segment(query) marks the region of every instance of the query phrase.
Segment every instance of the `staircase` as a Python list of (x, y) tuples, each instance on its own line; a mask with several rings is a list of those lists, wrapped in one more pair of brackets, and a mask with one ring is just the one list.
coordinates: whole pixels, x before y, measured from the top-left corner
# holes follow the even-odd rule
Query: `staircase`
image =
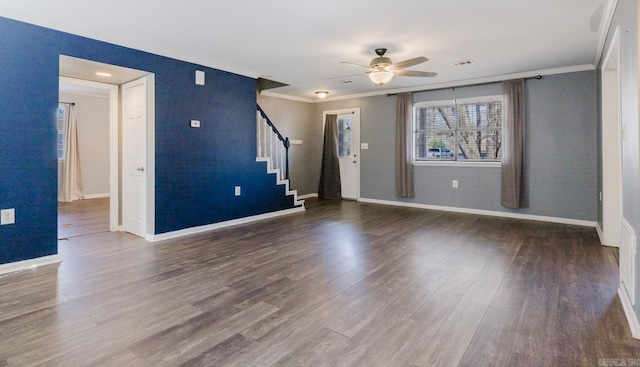
[(256, 162), (267, 162), (267, 174), (275, 174), (276, 183), (279, 185), (284, 185), (286, 195), (293, 196), (293, 202), (295, 207), (304, 206), (304, 200), (298, 199), (296, 190), (291, 190), (289, 186), (289, 165), (288, 152), (290, 145), (289, 139), (282, 136), (281, 134), (264, 112), (259, 105), (257, 105), (256, 122), (257, 139)]

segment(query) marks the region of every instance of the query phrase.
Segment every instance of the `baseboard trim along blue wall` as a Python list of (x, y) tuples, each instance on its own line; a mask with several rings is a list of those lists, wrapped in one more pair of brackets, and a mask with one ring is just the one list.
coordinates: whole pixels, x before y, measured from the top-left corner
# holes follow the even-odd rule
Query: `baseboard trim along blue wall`
[[(145, 71), (155, 75), (155, 235), (293, 208), (293, 196), (286, 196), (284, 185), (277, 185), (263, 163), (256, 161), (255, 134), (256, 79), (202, 66), (0, 17), (0, 156), (2, 171), (0, 182), (0, 209), (15, 208), (16, 224), (0, 226), (0, 264), (32, 259), (57, 254), (57, 174), (55, 113), (58, 105), (59, 71), (59, 57), (63, 55)], [(196, 69), (206, 72), (206, 85), (196, 85), (194, 79)], [(191, 119), (201, 120), (201, 129), (190, 129), (188, 124)], [(234, 196), (234, 186), (242, 186), (242, 197)]]

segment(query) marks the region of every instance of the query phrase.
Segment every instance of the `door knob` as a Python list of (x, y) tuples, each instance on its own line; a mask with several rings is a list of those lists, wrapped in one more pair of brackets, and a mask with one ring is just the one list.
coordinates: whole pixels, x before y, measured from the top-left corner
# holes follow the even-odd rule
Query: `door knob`
[(137, 167), (137, 171), (141, 171), (140, 172), (144, 171), (144, 167), (140, 166), (141, 167)]
[(356, 160), (353, 160), (353, 163), (357, 163)]

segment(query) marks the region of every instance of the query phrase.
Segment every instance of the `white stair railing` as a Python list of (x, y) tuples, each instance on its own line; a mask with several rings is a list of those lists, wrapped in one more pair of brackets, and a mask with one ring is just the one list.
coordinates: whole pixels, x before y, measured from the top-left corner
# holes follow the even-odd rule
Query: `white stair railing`
[(269, 169), (278, 170), (278, 179), (282, 181), (289, 178), (288, 155), (288, 150), (290, 146), (290, 142), (288, 138), (283, 137), (259, 106), (257, 106), (256, 120), (257, 158), (268, 158), (269, 165)]

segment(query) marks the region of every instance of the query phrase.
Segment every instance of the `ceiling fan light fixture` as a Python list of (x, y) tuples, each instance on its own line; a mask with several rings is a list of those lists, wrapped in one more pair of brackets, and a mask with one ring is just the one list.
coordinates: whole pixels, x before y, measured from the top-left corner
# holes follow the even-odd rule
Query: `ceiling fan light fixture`
[(393, 72), (385, 70), (376, 70), (378, 71), (373, 71), (368, 73), (368, 75), (371, 81), (375, 84), (380, 86), (385, 84), (387, 83), (393, 78), (394, 74)]
[(316, 91), (315, 94), (316, 94), (318, 98), (323, 99), (327, 97), (329, 93), (328, 91)]

